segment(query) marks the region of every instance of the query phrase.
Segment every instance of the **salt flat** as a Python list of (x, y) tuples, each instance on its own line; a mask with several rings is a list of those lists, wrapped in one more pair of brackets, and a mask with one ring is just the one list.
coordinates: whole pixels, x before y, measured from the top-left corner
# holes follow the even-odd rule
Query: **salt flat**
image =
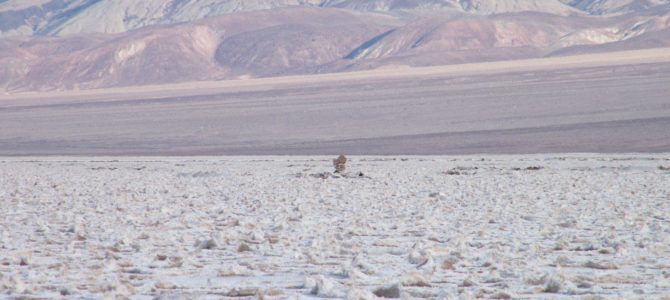
[(330, 157), (300, 157), (102, 158), (0, 158), (0, 298), (70, 296), (85, 298), (128, 296), (135, 299), (222, 298), (332, 298), (373, 299), (372, 292), (386, 286), (386, 296), (447, 299), (501, 298), (662, 299), (670, 294), (670, 200), (670, 155), (573, 155), (351, 157), (347, 176), (325, 176), (331, 169)]
[(403, 68), (323, 75), (196, 83), (100, 90), (35, 93), (0, 96), (0, 155), (270, 155), (361, 154), (365, 155), (394, 154), (436, 155), (490, 153), (617, 153), (634, 152), (657, 153), (670, 151), (670, 52), (667, 48), (619, 53), (420, 68)]

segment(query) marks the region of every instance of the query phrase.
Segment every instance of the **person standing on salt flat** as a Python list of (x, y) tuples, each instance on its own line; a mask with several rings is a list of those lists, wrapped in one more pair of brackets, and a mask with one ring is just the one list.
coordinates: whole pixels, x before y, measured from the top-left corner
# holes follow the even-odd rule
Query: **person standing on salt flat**
[(346, 169), (346, 165), (347, 159), (344, 155), (340, 155), (338, 158), (333, 160), (333, 164), (335, 168), (335, 173), (343, 173)]

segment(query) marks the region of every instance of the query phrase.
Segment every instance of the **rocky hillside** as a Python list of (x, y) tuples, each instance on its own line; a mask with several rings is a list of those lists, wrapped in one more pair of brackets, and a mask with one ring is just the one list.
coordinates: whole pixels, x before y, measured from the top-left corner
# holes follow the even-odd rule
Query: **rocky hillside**
[(205, 80), (214, 80), (347, 71), (392, 66), (420, 66), (539, 57), (670, 46), (670, 4), (663, 0), (595, 0), (587, 1), (565, 0), (358, 0), (263, 0), (243, 1), (221, 0), (113, 0), (0, 0), (0, 28), (5, 36), (0, 39), (0, 88), (10, 91), (92, 88)]

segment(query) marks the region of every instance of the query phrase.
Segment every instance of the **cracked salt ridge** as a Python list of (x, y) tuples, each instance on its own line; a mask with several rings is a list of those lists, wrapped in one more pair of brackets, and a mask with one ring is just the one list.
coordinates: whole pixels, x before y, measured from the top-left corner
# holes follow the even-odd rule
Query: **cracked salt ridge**
[[(295, 297), (348, 297), (352, 299), (371, 299), (374, 294), (390, 296), (484, 298), (570, 298), (578, 295), (654, 299), (670, 294), (670, 173), (658, 167), (670, 165), (670, 156), (606, 156), (588, 155), (560, 157), (540, 156), (414, 157), (407, 159), (353, 157), (348, 165), (350, 173), (364, 172), (366, 177), (316, 178), (307, 175), (330, 171), (332, 158), (289, 157), (183, 159), (179, 158), (141, 159), (0, 159), (0, 298), (20, 296), (57, 297), (63, 295), (79, 297), (132, 296), (137, 299), (167, 296), (217, 298), (263, 294), (268, 300)], [(448, 175), (448, 170), (461, 170), (460, 175)]]

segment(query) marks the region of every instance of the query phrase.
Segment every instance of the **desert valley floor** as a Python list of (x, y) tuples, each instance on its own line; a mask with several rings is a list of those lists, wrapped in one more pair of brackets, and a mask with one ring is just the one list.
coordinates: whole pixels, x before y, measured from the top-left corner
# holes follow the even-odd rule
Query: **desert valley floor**
[(0, 158), (0, 297), (57, 297), (94, 298), (131, 296), (135, 299), (233, 298), (238, 299), (334, 298), (369, 299), (379, 296), (411, 298), (462, 299), (491, 298), (667, 299), (670, 291), (670, 154), (643, 155), (574, 155), (351, 157), (347, 174), (331, 174), (331, 157), (314, 157), (84, 158)]
[(643, 152), (647, 153), (670, 152), (670, 53), (670, 49), (645, 50), (529, 60), (493, 62), (420, 68), (395, 68), (362, 72), (210, 82), (74, 91), (13, 94), (0, 95), (0, 155), (241, 155), (388, 154), (410, 154), (433, 155), (491, 153), (495, 154), (588, 152), (605, 153)]

